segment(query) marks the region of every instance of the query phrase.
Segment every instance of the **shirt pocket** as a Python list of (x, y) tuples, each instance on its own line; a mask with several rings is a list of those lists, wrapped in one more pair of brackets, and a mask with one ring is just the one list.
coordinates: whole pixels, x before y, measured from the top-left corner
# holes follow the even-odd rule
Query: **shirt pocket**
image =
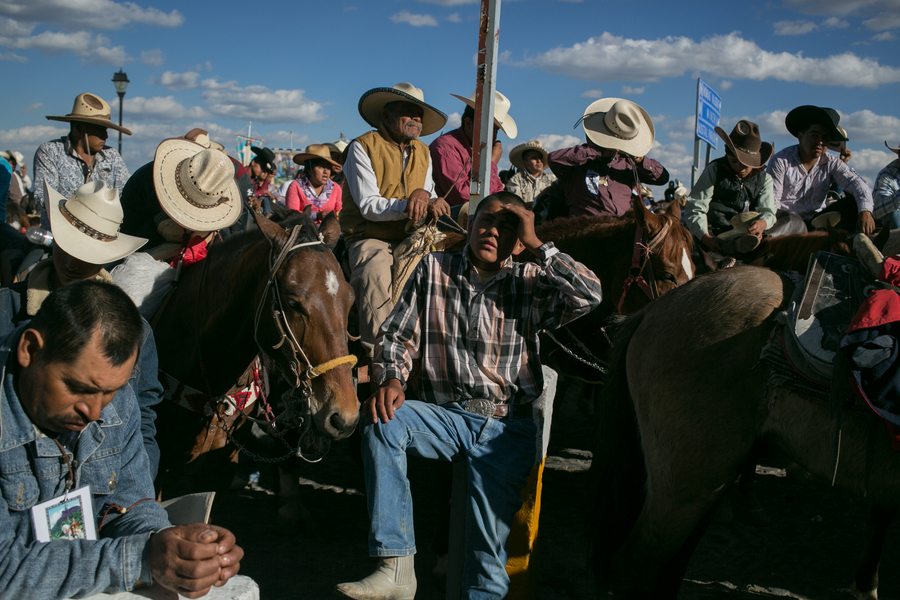
[(0, 491), (10, 511), (23, 511), (28, 509), (38, 502), (40, 494), (38, 483), (29, 466), (25, 465), (19, 469), (9, 469), (5, 468), (0, 476)]
[(89, 485), (92, 495), (107, 496), (114, 493), (122, 483), (125, 476), (120, 458), (121, 448), (110, 448), (108, 449), (100, 449), (84, 462), (80, 473), (79, 486)]

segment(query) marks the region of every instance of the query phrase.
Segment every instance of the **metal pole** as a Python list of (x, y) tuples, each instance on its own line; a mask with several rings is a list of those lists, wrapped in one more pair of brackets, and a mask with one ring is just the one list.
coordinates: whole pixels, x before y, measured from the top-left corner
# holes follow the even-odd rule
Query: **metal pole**
[[(123, 122), (123, 111), (124, 93), (120, 92), (118, 95), (120, 100), (119, 123), (120, 128)], [(122, 133), (123, 132), (119, 131), (118, 136), (118, 151), (121, 156), (122, 150)]]
[(694, 150), (691, 183), (691, 189), (695, 185), (698, 177), (698, 168), (700, 157), (700, 145), (701, 141), (697, 135), (697, 130), (699, 115), (698, 113), (699, 109), (700, 81), (698, 77), (695, 104), (695, 133)]
[(475, 117), (473, 131), (473, 149), (470, 187), (469, 216), (473, 216), (479, 201), (490, 193), (491, 169), (491, 161), (493, 142), (494, 116), (494, 99), (496, 88), (497, 57), (499, 41), (499, 21), (501, 0), (481, 0), (478, 59), (475, 104)]

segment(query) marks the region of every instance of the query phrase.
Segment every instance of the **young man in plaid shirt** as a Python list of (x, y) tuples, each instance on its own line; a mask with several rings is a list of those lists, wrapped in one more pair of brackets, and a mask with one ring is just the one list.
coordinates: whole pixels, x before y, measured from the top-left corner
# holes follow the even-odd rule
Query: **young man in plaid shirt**
[[(361, 426), (368, 506), (371, 522), (369, 541), (371, 555), (382, 558), (376, 571), (362, 581), (337, 585), (338, 592), (355, 599), (413, 599), (415, 594), (413, 513), (406, 471), (406, 454), (448, 461), (462, 455), (467, 463), (466, 558), (461, 581), (466, 598), (504, 598), (510, 583), (505, 571), (507, 534), (536, 455), (536, 430), (531, 403), (541, 394), (543, 385), (538, 338), (539, 331), (555, 329), (595, 309), (601, 302), (601, 283), (592, 272), (548, 243), (541, 243), (534, 231), (534, 216), (514, 193), (500, 192), (483, 199), (469, 225), (469, 244), (461, 251), (430, 254), (424, 258), (410, 278), (396, 307), (381, 327), (372, 370), (379, 389), (364, 405)], [(404, 388), (416, 357), (421, 363), (418, 391), (421, 399), (405, 401)], [(511, 256), (527, 249), (538, 259), (536, 263), (514, 263)]]

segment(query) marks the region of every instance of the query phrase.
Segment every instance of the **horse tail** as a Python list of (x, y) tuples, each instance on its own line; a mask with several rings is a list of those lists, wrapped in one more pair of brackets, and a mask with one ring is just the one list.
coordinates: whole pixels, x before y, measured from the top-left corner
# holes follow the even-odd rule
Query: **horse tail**
[(626, 367), (626, 357), (630, 341), (643, 320), (646, 310), (622, 319), (614, 335), (608, 372), (596, 411), (596, 424), (591, 476), (596, 500), (593, 507), (594, 539), (592, 546), (592, 559), (595, 570), (595, 582), (601, 595), (606, 592), (610, 583), (612, 558), (625, 541), (638, 518), (645, 499), (646, 468), (636, 416), (629, 388)]

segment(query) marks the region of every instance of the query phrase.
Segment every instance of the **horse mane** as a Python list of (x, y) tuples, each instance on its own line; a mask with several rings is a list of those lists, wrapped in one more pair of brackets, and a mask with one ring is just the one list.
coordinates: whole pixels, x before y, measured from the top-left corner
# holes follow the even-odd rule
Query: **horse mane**
[[(209, 268), (214, 268), (224, 261), (233, 261), (235, 256), (242, 254), (265, 237), (259, 228), (254, 228), (250, 230), (231, 235), (219, 242), (210, 244), (206, 260)], [(294, 211), (283, 220), (277, 223), (288, 232), (296, 225), (300, 225), (301, 227), (296, 243), (312, 242), (318, 240), (318, 232), (311, 218), (299, 212)], [(331, 251), (328, 246), (322, 244), (308, 247), (308, 249), (316, 251)]]
[(538, 227), (536, 233), (540, 239), (574, 241), (586, 238), (591, 238), (602, 232), (609, 234), (618, 232), (632, 227), (634, 223), (634, 210), (630, 210), (621, 217), (617, 217), (606, 215), (585, 215), (573, 217), (565, 217), (553, 219), (542, 224)]

